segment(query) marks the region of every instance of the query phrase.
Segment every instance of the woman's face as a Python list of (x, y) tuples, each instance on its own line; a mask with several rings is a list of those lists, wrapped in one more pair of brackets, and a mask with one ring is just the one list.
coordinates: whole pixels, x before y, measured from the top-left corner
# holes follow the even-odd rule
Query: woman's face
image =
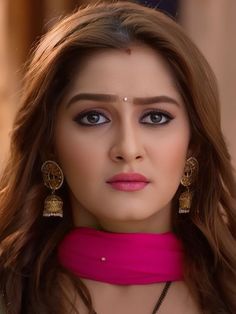
[[(134, 44), (127, 50), (105, 49), (90, 56), (77, 67), (74, 80), (60, 106), (56, 120), (55, 141), (56, 157), (64, 173), (69, 189), (74, 221), (76, 226), (87, 226), (100, 228), (113, 232), (163, 232), (171, 230), (170, 220), (171, 202), (178, 188), (188, 153), (188, 148), (190, 137), (190, 127), (184, 104), (174, 84), (173, 77), (168, 66), (162, 58), (148, 46)], [(117, 182), (109, 183), (112, 176), (120, 174), (138, 173), (146, 177), (146, 182), (141, 178), (125, 177), (119, 178)]]

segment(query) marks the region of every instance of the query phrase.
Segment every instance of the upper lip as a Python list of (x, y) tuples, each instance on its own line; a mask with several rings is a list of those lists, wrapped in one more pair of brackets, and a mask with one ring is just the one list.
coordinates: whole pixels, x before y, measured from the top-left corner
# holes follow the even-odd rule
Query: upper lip
[(149, 182), (149, 181), (144, 175), (137, 173), (120, 173), (113, 176), (107, 180), (108, 183), (115, 182), (125, 182), (123, 181), (132, 182)]

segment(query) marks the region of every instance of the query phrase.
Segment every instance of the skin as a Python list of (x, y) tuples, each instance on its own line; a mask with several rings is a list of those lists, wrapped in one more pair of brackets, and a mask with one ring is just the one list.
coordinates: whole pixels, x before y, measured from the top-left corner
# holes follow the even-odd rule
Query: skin
[[(164, 232), (171, 229), (170, 221), (171, 201), (178, 188), (187, 156), (190, 137), (190, 127), (185, 107), (181, 98), (175, 87), (171, 72), (164, 60), (153, 50), (145, 45), (135, 45), (131, 46), (129, 54), (124, 50), (103, 50), (87, 58), (77, 70), (73, 82), (61, 104), (57, 115), (55, 137), (57, 159), (63, 171), (70, 190), (70, 196), (75, 226), (88, 226), (102, 229), (113, 232)], [(138, 172), (147, 177), (150, 182), (144, 189), (132, 192), (114, 190), (106, 181), (111, 177), (119, 172)], [(117, 99), (112, 101), (76, 100), (73, 96), (83, 93), (115, 94)], [(93, 117), (95, 121), (92, 126), (80, 125), (78, 115), (85, 110), (96, 110), (102, 113)], [(172, 99), (177, 104), (164, 101), (149, 104), (136, 104), (134, 97), (151, 97), (164, 95)], [(160, 121), (155, 124), (155, 114), (142, 117), (151, 110), (158, 110), (162, 113), (157, 116)], [(82, 118), (83, 123), (92, 124), (91, 115)], [(127, 96), (127, 101), (122, 100)]]
[[(112, 232), (142, 232), (157, 233), (169, 231), (172, 227), (170, 217), (172, 200), (179, 186), (186, 159), (192, 154), (189, 148), (190, 136), (190, 125), (184, 104), (175, 86), (171, 71), (162, 57), (149, 47), (141, 44), (132, 44), (128, 51), (104, 49), (86, 58), (76, 70), (74, 79), (58, 110), (55, 133), (55, 149), (56, 159), (63, 171), (69, 188), (73, 216), (75, 225), (98, 228)], [(119, 286), (85, 279), (80, 279), (88, 286), (97, 313), (109, 314), (128, 313), (142, 314), (151, 312), (163, 288), (163, 284)], [(159, 313), (195, 314), (199, 312), (184, 282), (174, 282), (168, 294), (172, 301), (163, 303)], [(138, 172), (147, 177), (150, 182), (144, 189), (133, 192), (119, 191), (112, 188), (106, 181), (112, 176), (121, 172)], [(111, 101), (79, 100), (77, 95), (83, 93), (116, 95), (115, 99)], [(148, 104), (138, 104), (136, 98), (153, 97), (155, 96), (167, 96), (172, 101), (164, 100)], [(81, 125), (79, 115), (83, 110), (87, 112), (93, 110), (100, 111), (99, 115), (84, 116), (81, 122), (94, 124), (90, 127)], [(79, 297), (75, 306), (83, 313), (88, 313)], [(159, 111), (156, 117), (154, 114), (144, 116), (153, 109)], [(73, 289), (66, 285), (69, 296), (73, 298)]]

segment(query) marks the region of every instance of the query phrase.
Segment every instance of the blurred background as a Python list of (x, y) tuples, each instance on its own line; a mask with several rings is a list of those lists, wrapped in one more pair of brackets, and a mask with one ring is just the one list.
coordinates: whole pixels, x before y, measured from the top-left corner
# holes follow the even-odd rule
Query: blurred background
[[(221, 100), (222, 122), (223, 131), (232, 157), (234, 167), (236, 167), (236, 66), (235, 58), (236, 54), (236, 0), (157, 0), (141, 1), (132, 1), (145, 3), (150, 6), (157, 6), (168, 14), (175, 16), (178, 21), (201, 50), (214, 70), (218, 80)], [(5, 160), (6, 160), (9, 147), (9, 137), (12, 124), (19, 102), (19, 93), (24, 72), (24, 65), (28, 58), (31, 50), (34, 46), (41, 35), (45, 33), (59, 18), (73, 11), (81, 5), (93, 2), (94, 1), (62, 0), (0, 0), (0, 67), (1, 71), (0, 80), (0, 171)]]

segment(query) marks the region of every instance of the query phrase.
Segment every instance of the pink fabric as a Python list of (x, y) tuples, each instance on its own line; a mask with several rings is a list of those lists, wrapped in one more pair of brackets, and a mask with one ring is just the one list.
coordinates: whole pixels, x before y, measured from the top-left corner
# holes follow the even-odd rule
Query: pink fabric
[(102, 231), (87, 227), (78, 227), (67, 234), (59, 246), (58, 251), (58, 257), (61, 264), (79, 277), (114, 284), (128, 285), (137, 284), (147, 284), (170, 281), (177, 281), (183, 279), (183, 271), (182, 267), (183, 253), (181, 243), (174, 234), (169, 232), (161, 234), (149, 233), (115, 233)]

